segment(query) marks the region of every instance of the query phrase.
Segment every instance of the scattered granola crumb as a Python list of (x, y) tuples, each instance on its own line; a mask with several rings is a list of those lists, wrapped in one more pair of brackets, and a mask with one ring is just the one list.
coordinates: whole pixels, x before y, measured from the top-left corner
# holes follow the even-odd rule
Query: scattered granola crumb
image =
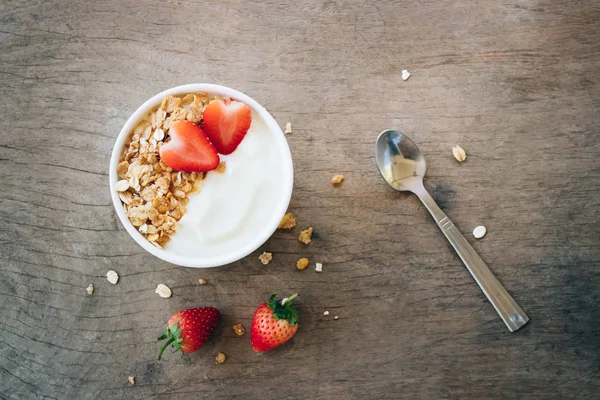
[(292, 131), (292, 126), (291, 122), (287, 122), (285, 129), (285, 134), (290, 134), (294, 131)]
[(483, 238), (485, 235), (487, 231), (486, 227), (484, 226), (477, 226), (473, 231), (473, 236), (477, 239)]
[(401, 75), (402, 73), (402, 78), (405, 82), (411, 75), (405, 68), (404, 70), (402, 70)]
[(134, 383), (135, 385), (135, 377), (133, 376), (129, 376), (128, 379), (129, 383), (133, 385)]
[(330, 315), (329, 314), (329, 311), (324, 311), (323, 315), (326, 316)]
[(226, 163), (225, 161), (221, 161), (218, 165), (216, 169), (215, 168), (215, 172), (220, 173), (224, 173), (226, 169)]
[(162, 298), (168, 298), (172, 296), (172, 292), (170, 288), (163, 284), (159, 284), (155, 290), (155, 294), (156, 293)]
[(242, 323), (234, 325), (233, 324), (233, 329), (238, 336), (242, 336), (245, 332), (245, 328)]
[(338, 320), (339, 318), (340, 317), (336, 315), (335, 317), (334, 315), (334, 320)]
[(301, 258), (297, 261), (297, 265), (296, 266), (298, 270), (302, 270), (306, 268), (307, 267), (309, 263), (309, 259), (307, 258)]
[(227, 358), (225, 354), (221, 352), (219, 352), (215, 360), (216, 360), (216, 364), (222, 364), (226, 361), (226, 357)]
[(466, 160), (466, 153), (464, 149), (457, 145), (452, 148), (452, 152), (455, 158), (460, 162), (462, 162)]
[(294, 228), (296, 225), (296, 221), (292, 213), (286, 213), (282, 219), (278, 227), (278, 229), (289, 229), (287, 230)]
[(202, 285), (206, 285), (207, 283), (208, 282), (204, 279), (199, 279), (199, 284)]
[(322, 267), (323, 267), (322, 263), (316, 263), (315, 270), (317, 272), (322, 272)]
[(259, 256), (259, 260), (263, 263), (261, 264), (267, 265), (272, 259), (273, 258), (272, 253), (268, 252), (264, 252)]
[(344, 175), (334, 175), (331, 181), (333, 185), (337, 185), (341, 184), (344, 179)]
[(119, 279), (119, 276), (116, 271), (112, 270), (109, 270), (106, 275), (108, 280), (111, 284), (117, 284)]
[(86, 288), (86, 292), (90, 295), (92, 295), (94, 291), (94, 287), (93, 284), (90, 283), (88, 287)]
[(310, 227), (307, 229), (302, 231), (299, 236), (299, 241), (305, 244), (307, 244), (311, 242), (311, 237), (313, 232), (313, 228), (311, 227)]

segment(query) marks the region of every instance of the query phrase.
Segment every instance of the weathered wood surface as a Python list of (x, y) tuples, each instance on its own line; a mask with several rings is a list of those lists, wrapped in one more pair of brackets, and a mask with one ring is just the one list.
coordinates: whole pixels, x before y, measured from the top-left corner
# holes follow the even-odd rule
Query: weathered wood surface
[[(4, 1), (0, 3), (0, 155), (2, 169), (0, 203), (0, 399), (156, 399), (225, 398), (264, 399), (507, 399), (591, 399), (600, 396), (600, 233), (598, 211), (600, 204), (600, 7), (597, 1), (508, 0), (504, 1), (343, 1), (339, 0), (162, 2), (138, 1)], [(265, 268), (254, 255), (232, 265), (212, 270), (186, 269), (167, 264), (145, 253), (121, 227), (109, 198), (107, 169), (114, 138), (131, 112), (151, 95), (174, 85), (193, 82), (222, 83), (247, 93), (266, 106), (282, 125), (291, 120), (295, 132), (289, 139), (297, 178), (291, 208), (300, 223), (295, 233), (277, 232), (263, 248), (274, 252), (274, 262)], [(405, 131), (422, 147), (429, 164), (427, 184), (440, 204), (531, 317), (530, 325), (510, 335), (415, 196), (393, 193), (378, 176), (372, 155), (376, 133), (391, 126)], [(247, 335), (239, 339), (230, 328), (236, 322), (248, 325), (254, 308), (272, 292), (283, 293), (300, 292), (301, 328), (291, 343), (266, 355), (253, 354)], [(156, 335), (172, 311), (196, 305), (215, 305), (224, 313), (220, 330), (202, 350), (182, 360), (173, 355), (157, 362)], [(324, 264), (324, 273), (294, 270), (294, 263), (302, 255)], [(311, 225), (319, 235), (307, 249), (295, 239), (299, 229)], [(459, 165), (452, 157), (451, 146), (458, 143), (468, 151), (468, 161)], [(157, 283), (169, 284), (175, 295), (166, 301), (153, 293)], [(476, 244), (469, 233), (479, 223), (488, 226), (488, 235)], [(347, 175), (342, 187), (333, 189), (328, 180), (337, 172)], [(121, 274), (119, 285), (111, 286), (104, 277), (109, 268)], [(215, 366), (214, 357), (219, 350), (229, 355), (226, 364)], [(405, 83), (399, 76), (404, 67), (413, 74)], [(84, 291), (89, 282), (97, 287), (92, 297)], [(210, 285), (199, 287), (197, 278), (206, 278)], [(129, 375), (137, 377), (134, 387), (126, 381)]]

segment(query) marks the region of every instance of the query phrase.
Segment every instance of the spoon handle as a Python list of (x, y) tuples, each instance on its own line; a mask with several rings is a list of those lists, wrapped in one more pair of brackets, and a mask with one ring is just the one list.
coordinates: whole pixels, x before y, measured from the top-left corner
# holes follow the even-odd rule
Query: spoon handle
[(415, 192), (432, 216), (467, 268), (483, 292), (495, 309), (511, 332), (518, 330), (528, 322), (529, 318), (507, 291), (455, 226), (435, 202), (425, 188), (421, 185)]

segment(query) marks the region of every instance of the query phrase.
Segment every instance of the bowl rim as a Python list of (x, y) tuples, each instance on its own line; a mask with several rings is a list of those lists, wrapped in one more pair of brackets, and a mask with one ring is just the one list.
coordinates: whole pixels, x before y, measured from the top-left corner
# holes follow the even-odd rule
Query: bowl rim
[[(153, 255), (163, 260), (180, 266), (200, 268), (207, 268), (225, 265), (240, 260), (253, 252), (266, 242), (274, 233), (287, 210), (291, 199), (293, 184), (293, 165), (292, 158), (288, 143), (280, 127), (268, 111), (255, 100), (243, 93), (225, 86), (206, 83), (195, 83), (177, 86), (163, 91), (153, 96), (138, 107), (125, 123), (115, 141), (110, 161), (109, 180), (112, 201), (120, 221), (128, 233), (140, 246)], [(275, 143), (282, 155), (281, 169), (284, 169), (283, 193), (273, 210), (272, 216), (261, 231), (243, 247), (231, 251), (219, 256), (205, 257), (189, 257), (180, 255), (155, 247), (132, 225), (127, 216), (118, 194), (114, 188), (118, 180), (116, 172), (120, 157), (131, 132), (143, 117), (166, 97), (170, 95), (180, 95), (198, 92), (206, 92), (210, 94), (233, 98), (246, 104), (261, 117), (269, 130), (274, 133)]]

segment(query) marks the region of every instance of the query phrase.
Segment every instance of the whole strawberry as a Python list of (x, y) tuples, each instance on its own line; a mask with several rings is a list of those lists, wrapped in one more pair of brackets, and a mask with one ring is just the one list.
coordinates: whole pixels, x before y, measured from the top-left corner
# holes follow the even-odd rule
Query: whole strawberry
[(261, 352), (273, 349), (285, 343), (295, 335), (299, 326), (298, 321), (298, 311), (291, 307), (293, 299), (297, 297), (297, 293), (282, 301), (276, 300), (276, 295), (272, 295), (268, 301), (259, 306), (255, 312), (253, 317), (250, 335), (252, 348), (257, 352)]
[(159, 361), (165, 349), (170, 345), (174, 348), (173, 352), (180, 351), (183, 353), (191, 353), (196, 351), (202, 347), (218, 323), (220, 316), (220, 312), (216, 308), (208, 307), (200, 307), (182, 310), (178, 312), (171, 317), (168, 322), (166, 331), (159, 336), (158, 340), (168, 339), (162, 347), (158, 355)]

